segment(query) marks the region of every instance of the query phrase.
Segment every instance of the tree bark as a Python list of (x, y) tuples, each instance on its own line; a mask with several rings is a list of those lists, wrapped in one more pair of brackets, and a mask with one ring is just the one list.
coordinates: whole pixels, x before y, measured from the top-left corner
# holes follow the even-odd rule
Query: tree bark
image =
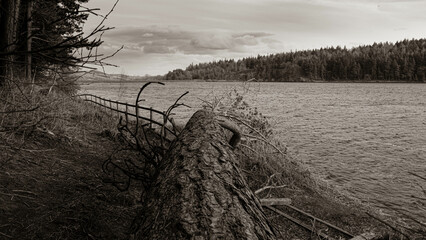
[(26, 18), (27, 24), (27, 43), (26, 52), (27, 50), (26, 57), (26, 74), (27, 82), (31, 82), (31, 91), (33, 91), (34, 87), (34, 83), (32, 80), (31, 70), (32, 68), (32, 56), (31, 52), (32, 48), (32, 36), (31, 38), (32, 32), (32, 18), (33, 0), (27, 0), (27, 20)]
[(158, 178), (153, 186), (146, 193), (143, 198), (143, 207), (132, 227), (139, 229), (135, 235), (136, 239), (275, 239), (275, 235), (264, 214), (259, 201), (247, 185), (238, 167), (237, 161), (228, 142), (225, 138), (225, 130), (218, 124), (213, 113), (201, 109), (193, 115), (182, 132), (171, 146), (165, 158), (163, 167)]
[(11, 54), (6, 55), (0, 59), (0, 87), (8, 81), (13, 80), (13, 66), (15, 59), (13, 53), (16, 49), (17, 37), (18, 26), (19, 20), (19, 15), (21, 4), (21, 0), (1, 0), (0, 19), (0, 52), (6, 52)]

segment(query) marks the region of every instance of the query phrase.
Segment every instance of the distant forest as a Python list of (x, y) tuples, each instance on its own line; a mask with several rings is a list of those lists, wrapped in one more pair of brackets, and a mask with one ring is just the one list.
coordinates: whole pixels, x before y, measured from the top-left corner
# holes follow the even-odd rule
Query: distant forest
[(231, 59), (191, 65), (184, 69), (176, 69), (163, 76), (165, 80), (188, 80), (193, 79), (216, 80), (248, 80), (254, 78), (259, 81), (278, 81), (282, 82), (303, 81), (384, 81), (407, 82), (426, 82), (426, 39), (413, 40), (415, 39), (391, 43), (376, 43), (366, 46), (361, 46), (350, 49), (339, 47), (334, 47), (292, 52), (245, 58), (238, 60)]

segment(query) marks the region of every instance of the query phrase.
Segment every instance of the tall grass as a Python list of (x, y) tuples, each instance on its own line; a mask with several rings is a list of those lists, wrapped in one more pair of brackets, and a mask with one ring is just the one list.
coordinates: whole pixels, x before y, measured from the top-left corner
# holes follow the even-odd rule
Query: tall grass
[(115, 131), (117, 121), (113, 121), (109, 115), (104, 113), (100, 108), (87, 104), (68, 94), (60, 91), (56, 91), (48, 93), (41, 91), (33, 91), (29, 88), (20, 89), (16, 88), (0, 92), (0, 138), (3, 144), (13, 146), (22, 146), (30, 138), (42, 135), (46, 137), (52, 137), (69, 142), (78, 141), (85, 137), (84, 131), (78, 124), (90, 124), (92, 128), (101, 130)]
[(244, 84), (240, 89), (235, 88), (221, 96), (214, 96), (208, 100), (204, 100), (203, 108), (214, 111), (218, 115), (229, 119), (238, 124), (242, 132), (242, 140), (235, 152), (240, 161), (241, 167), (249, 185), (253, 191), (266, 187), (274, 187), (285, 186), (291, 188), (300, 188), (313, 187), (316, 183), (306, 167), (295, 161), (286, 152), (286, 146), (277, 137), (274, 130), (274, 126), (269, 123), (268, 118), (261, 114), (261, 110), (251, 106), (245, 99), (245, 95), (250, 91), (249, 86)]
[[(101, 165), (115, 142), (106, 140), (103, 134), (114, 135), (117, 130), (116, 116), (92, 104), (84, 102), (63, 92), (52, 92), (48, 94), (28, 89), (13, 89), (0, 93), (0, 236), (9, 239), (79, 239), (90, 236), (89, 232), (98, 238), (105, 239), (128, 239), (127, 224), (136, 210), (133, 204), (135, 197), (131, 194), (118, 193), (112, 186), (102, 183)], [(22, 195), (17, 196), (16, 191)]]

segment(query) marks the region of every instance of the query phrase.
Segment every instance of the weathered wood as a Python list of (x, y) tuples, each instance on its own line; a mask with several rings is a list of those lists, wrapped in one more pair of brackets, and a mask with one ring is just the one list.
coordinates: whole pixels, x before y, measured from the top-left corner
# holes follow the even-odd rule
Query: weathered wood
[(149, 113), (150, 111), (150, 119), (149, 124), (149, 128), (153, 128), (152, 127), (153, 113), (152, 108), (151, 106)]
[(296, 224), (304, 228), (309, 231), (317, 234), (323, 238), (326, 239), (331, 240), (335, 240), (332, 238), (320, 231), (318, 231), (314, 228), (309, 225), (308, 225), (297, 219), (292, 217), (289, 215), (273, 207), (269, 206), (266, 206), (264, 207), (286, 218)]
[(264, 206), (281, 205), (290, 205), (292, 203), (291, 199), (287, 198), (269, 198), (267, 199), (260, 199), (261, 205)]
[(128, 117), (128, 105), (125, 105), (125, 112), (126, 124), (130, 123), (129, 122)]
[(279, 186), (266, 186), (259, 189), (254, 192), (256, 194), (258, 194), (268, 189), (275, 189), (287, 187), (287, 185), (283, 185)]
[(259, 201), (248, 187), (240, 171), (231, 147), (227, 142), (223, 128), (219, 126), (212, 113), (204, 110), (200, 110), (194, 114), (184, 129), (171, 146), (167, 154), (159, 176), (152, 188), (147, 191), (143, 198), (143, 208), (133, 225), (133, 229), (140, 229), (136, 233), (135, 238), (140, 239), (275, 239), (275, 235), (264, 214)]
[(117, 101), (116, 104), (116, 108), (117, 112), (116, 110), (117, 114), (117, 118), (121, 117), (120, 116), (120, 112), (118, 111), (119, 109), (119, 105)]
[(291, 208), (293, 210), (311, 218), (316, 221), (324, 224), (336, 230), (337, 230), (342, 233), (351, 238), (354, 237), (352, 234), (330, 223), (316, 217), (312, 215), (311, 214), (301, 210), (302, 209), (297, 208), (294, 206), (290, 205), (286, 205), (287, 208)]
[(235, 148), (241, 139), (241, 131), (237, 124), (227, 119), (223, 118), (216, 118), (220, 126), (232, 132), (233, 134), (233, 135), (229, 142), (230, 145)]

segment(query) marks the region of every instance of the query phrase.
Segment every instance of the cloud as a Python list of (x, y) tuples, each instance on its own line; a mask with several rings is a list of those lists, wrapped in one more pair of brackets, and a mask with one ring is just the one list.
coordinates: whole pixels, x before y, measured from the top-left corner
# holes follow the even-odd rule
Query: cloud
[(143, 52), (148, 54), (152, 53), (167, 54), (171, 54), (176, 53), (176, 50), (172, 47), (170, 47), (162, 45), (145, 45), (147, 46), (143, 46)]
[[(273, 53), (340, 45), (349, 47), (386, 41), (397, 41), (406, 38), (424, 38), (424, 27), (426, 23), (426, 0), (201, 0), (187, 0), (183, 1), (169, 0), (146, 0), (143, 5), (137, 0), (127, 0), (120, 3), (105, 23), (117, 28), (104, 34), (103, 40), (108, 44), (100, 48), (105, 54), (114, 51), (124, 44), (124, 49), (110, 61), (115, 64), (126, 67), (129, 74), (150, 74), (163, 73), (175, 68), (185, 68), (188, 64), (227, 58), (239, 58)], [(89, 8), (101, 7), (104, 16), (113, 4), (108, 1), (89, 1)], [(98, 24), (86, 22), (85, 28), (90, 29)]]
[(226, 58), (229, 59), (236, 59), (244, 57), (283, 51), (283, 45), (281, 41), (274, 39), (275, 35), (264, 32), (248, 31), (244, 32), (232, 31), (227, 31), (219, 29), (199, 30), (190, 30), (177, 26), (155, 26), (133, 27), (122, 27), (106, 33), (103, 38), (105, 42), (98, 50), (106, 55), (110, 54), (124, 44), (124, 48), (112, 58), (107, 60), (109, 63), (123, 67), (121, 68), (107, 68), (108, 72), (119, 72), (124, 71), (128, 74), (164, 74), (176, 68), (184, 68), (192, 63), (196, 64), (202, 62), (215, 61)]
[(190, 45), (194, 48), (191, 50), (199, 51), (206, 50), (206, 53), (210, 53), (210, 50), (224, 50), (231, 49), (234, 47), (233, 40), (230, 35), (214, 34), (203, 34), (196, 36), (192, 39), (191, 38)]
[(125, 43), (125, 49), (136, 51), (147, 54), (171, 54), (179, 52), (185, 54), (212, 54), (220, 52), (240, 52), (249, 51), (250, 47), (255, 47), (267, 42), (279, 41), (271, 38), (272, 34), (261, 32), (245, 32), (235, 33), (228, 31), (219, 30), (201, 31), (195, 31), (185, 30), (177, 26), (160, 27), (158, 26), (150, 26), (148, 27), (141, 27), (137, 28), (133, 27), (119, 29), (105, 35), (105, 40), (111, 43)]

